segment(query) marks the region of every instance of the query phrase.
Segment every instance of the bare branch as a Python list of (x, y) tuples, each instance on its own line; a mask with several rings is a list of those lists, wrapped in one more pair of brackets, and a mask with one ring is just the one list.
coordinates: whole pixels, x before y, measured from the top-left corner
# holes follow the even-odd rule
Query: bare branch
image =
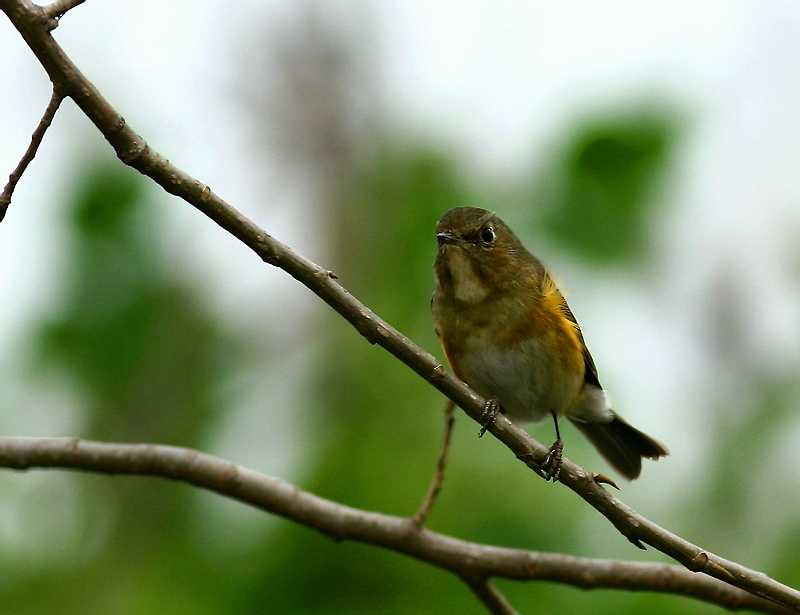
[(463, 579), (476, 596), (487, 608), (492, 615), (519, 615), (518, 613), (506, 599), (493, 583), (487, 578), (476, 579), (478, 580)]
[(13, 192), (18, 182), (30, 163), (34, 158), (43, 139), (45, 133), (51, 124), (57, 110), (64, 97), (59, 91), (58, 88), (54, 88), (50, 100), (38, 125), (32, 135), (30, 144), (14, 171), (10, 174), (8, 182), (0, 195), (0, 223), (3, 220), (10, 204)]
[[(123, 162), (151, 178), (165, 190), (182, 198), (247, 245), (265, 262), (281, 268), (316, 294), (356, 328), (369, 342), (383, 347), (461, 407), (470, 416), (478, 422), (486, 402), (463, 383), (445, 371), (434, 357), (420, 348), (357, 300), (335, 280), (331, 272), (311, 262), (275, 239), (218, 196), (207, 186), (185, 173), (149, 147), (70, 60), (50, 34), (40, 8), (26, 0), (0, 0), (0, 6), (15, 26), (47, 72), (52, 82), (74, 101), (101, 132)], [(594, 474), (564, 459), (559, 482), (574, 491), (602, 514), (636, 546), (650, 545), (673, 558), (694, 572), (700, 572), (800, 611), (800, 592), (777, 582), (765, 575), (719, 557), (671, 533), (633, 511), (605, 490), (595, 479)], [(538, 469), (546, 457), (547, 448), (501, 415), (488, 430), (532, 469)]]
[(455, 405), (453, 401), (448, 398), (445, 409), (445, 427), (442, 446), (433, 479), (423, 502), (417, 513), (412, 517), (412, 521), (416, 526), (421, 527), (424, 525), (441, 489), (444, 478), (444, 474), (447, 460), (454, 422), (454, 411)]
[(86, 0), (57, 0), (52, 3), (44, 7), (43, 8), (45, 18), (49, 20), (56, 20), (51, 29), (55, 27), (59, 19), (70, 10), (83, 3)]
[[(20, 470), (35, 468), (64, 468), (111, 474), (146, 475), (182, 481), (240, 501), (312, 528), (338, 541), (352, 540), (389, 549), (453, 572), (466, 581), (484, 603), (493, 600), (500, 604), (504, 599), (487, 580), (492, 576), (518, 580), (549, 580), (588, 589), (609, 588), (688, 595), (732, 609), (785, 614), (794, 611), (704, 575), (698, 575), (674, 565), (602, 560), (497, 547), (464, 541), (415, 526), (409, 519), (356, 509), (321, 498), (282, 481), (201, 452), (185, 448), (148, 444), (113, 444), (66, 438), (32, 438), (0, 437), (0, 466)], [(492, 612), (510, 613), (514, 610)]]

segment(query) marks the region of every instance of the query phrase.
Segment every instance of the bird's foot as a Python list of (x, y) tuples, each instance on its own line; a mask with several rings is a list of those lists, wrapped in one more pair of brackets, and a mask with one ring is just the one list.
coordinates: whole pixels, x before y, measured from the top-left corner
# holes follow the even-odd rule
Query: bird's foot
[(552, 480), (553, 483), (557, 482), (560, 475), (563, 454), (563, 443), (559, 437), (551, 446), (543, 464), (542, 465), (542, 470), (544, 474), (545, 480)]
[(500, 410), (500, 400), (496, 397), (490, 397), (486, 402), (483, 412), (480, 418), (480, 421), (482, 426), (479, 432), (479, 438), (483, 437), (487, 430), (494, 422)]

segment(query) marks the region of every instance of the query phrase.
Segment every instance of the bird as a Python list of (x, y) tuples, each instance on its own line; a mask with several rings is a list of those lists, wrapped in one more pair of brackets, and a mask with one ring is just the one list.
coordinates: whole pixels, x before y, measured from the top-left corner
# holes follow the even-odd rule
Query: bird
[(670, 453), (663, 444), (629, 424), (611, 408), (608, 396), (601, 386), (594, 361), (585, 343), (581, 328), (556, 284), (542, 262), (526, 249), (509, 227), (494, 213), (480, 208), (461, 206), (445, 212), (436, 225), (437, 253), (433, 268), (437, 284), (431, 300), (433, 324), (454, 374), (487, 400), (480, 435), (484, 433), (499, 412), (516, 421), (537, 422), (552, 417), (557, 435), (542, 468), (546, 479), (557, 481), (560, 473), (563, 446), (558, 420), (565, 416), (594, 446), (605, 460), (629, 481), (640, 476), (643, 458), (655, 460)]

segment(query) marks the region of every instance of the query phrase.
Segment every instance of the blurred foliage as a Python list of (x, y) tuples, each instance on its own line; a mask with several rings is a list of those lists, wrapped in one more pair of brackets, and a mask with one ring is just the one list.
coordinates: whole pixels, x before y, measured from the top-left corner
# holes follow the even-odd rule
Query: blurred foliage
[[(89, 401), (82, 436), (110, 440), (164, 442), (198, 447), (224, 407), (215, 403), (222, 381), (257, 352), (223, 335), (188, 282), (175, 279), (156, 231), (157, 223), (140, 179), (122, 166), (100, 167), (87, 174), (72, 206), (73, 259), (66, 304), (42, 329), (41, 365), (69, 373)], [(3, 598), (17, 613), (50, 611), (59, 603), (59, 612), (324, 613), (382, 612), (391, 613), (479, 613), (484, 610), (458, 579), (407, 558), (361, 545), (335, 543), (303, 527), (285, 523), (233, 567), (224, 571), (196, 553), (199, 548), (188, 533), (190, 513), (189, 488), (153, 479), (85, 477), (80, 483), (89, 519), (101, 501), (112, 519), (96, 555), (85, 566), (18, 579), (17, 590)], [(434, 467), (442, 424), (443, 398), (382, 350), (370, 346), (335, 314), (325, 314), (327, 338), (319, 341), (327, 346), (315, 378), (317, 404), (329, 428), (318, 443), (317, 465), (309, 470), (305, 489), (350, 505), (400, 515), (413, 515), (425, 492)], [(429, 317), (435, 222), (444, 210), (457, 205), (479, 205), (494, 198), (461, 176), (450, 155), (428, 148), (388, 143), (367, 163), (352, 169), (347, 192), (336, 192), (327, 212), (334, 267), (341, 281), (356, 295), (402, 331), (429, 348), (438, 350)], [(588, 512), (566, 491), (538, 482), (495, 441), (476, 439), (476, 426), (460, 416), (445, 489), (431, 519), (432, 528), (471, 540), (517, 547), (580, 553), (580, 517)], [(647, 596), (620, 601), (542, 584), (510, 584), (503, 588), (524, 612), (527, 604), (547, 604), (574, 611), (607, 601), (618, 612), (641, 610)], [(543, 439), (552, 438), (549, 427), (543, 427)], [(86, 598), (85, 587), (99, 588)]]
[(156, 437), (175, 444), (190, 445), (198, 443), (212, 416), (214, 374), (218, 377), (232, 368), (226, 359), (234, 355), (234, 347), (223, 350), (229, 357), (214, 355), (222, 340), (210, 315), (202, 313), (197, 292), (169, 273), (164, 248), (158, 245), (150, 207), (143, 190), (143, 181), (136, 173), (114, 166), (91, 168), (71, 209), (75, 254), (68, 299), (62, 313), (46, 324), (42, 335), (41, 356), (45, 363), (58, 363), (73, 375), (80, 387), (90, 395), (93, 407), (87, 418), (89, 437), (113, 440), (122, 438), (147, 441)]
[(664, 165), (676, 135), (676, 125), (662, 114), (634, 114), (623, 118), (590, 122), (576, 130), (570, 137), (561, 157), (555, 161), (544, 194), (539, 194), (533, 208), (545, 208), (545, 214), (542, 218), (542, 232), (588, 262), (606, 266), (638, 261), (646, 256), (650, 217)]
[[(70, 207), (73, 255), (65, 267), (67, 297), (55, 316), (42, 325), (38, 348), (39, 367), (68, 375), (87, 401), (80, 436), (97, 440), (164, 443), (198, 447), (221, 413), (218, 388), (239, 364), (245, 344), (222, 333), (195, 289), (173, 273), (157, 232), (156, 214), (144, 191), (145, 179), (115, 161), (89, 168)], [(77, 482), (88, 518), (81, 543), (103, 544), (93, 558), (85, 564), (56, 572), (16, 579), (15, 590), (3, 595), (4, 613), (155, 613), (154, 606), (170, 604), (169, 613), (219, 612), (198, 591), (180, 588), (180, 578), (193, 585), (207, 572), (197, 568), (194, 538), (187, 532), (191, 489), (163, 481), (131, 478), (111, 480), (88, 476)], [(187, 593), (179, 604), (164, 595)]]

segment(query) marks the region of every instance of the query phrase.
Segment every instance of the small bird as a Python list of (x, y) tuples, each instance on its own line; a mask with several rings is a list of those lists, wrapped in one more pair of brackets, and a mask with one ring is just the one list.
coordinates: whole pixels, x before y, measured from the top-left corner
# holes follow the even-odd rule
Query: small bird
[(543, 469), (546, 478), (556, 481), (559, 474), (563, 447), (558, 426), (558, 418), (565, 415), (592, 443), (606, 460), (627, 479), (632, 480), (640, 475), (643, 458), (657, 459), (668, 454), (667, 447), (629, 424), (613, 411), (599, 381), (595, 364), (585, 344), (580, 327), (558, 288), (540, 260), (528, 251), (505, 223), (493, 213), (474, 207), (456, 207), (446, 212), (436, 226), (438, 250), (434, 265), (437, 286), (432, 299), (433, 322), (453, 371), (458, 377), (487, 399), (482, 434), (495, 419), (498, 411), (519, 421), (538, 421), (552, 415), (555, 424), (556, 438)]

